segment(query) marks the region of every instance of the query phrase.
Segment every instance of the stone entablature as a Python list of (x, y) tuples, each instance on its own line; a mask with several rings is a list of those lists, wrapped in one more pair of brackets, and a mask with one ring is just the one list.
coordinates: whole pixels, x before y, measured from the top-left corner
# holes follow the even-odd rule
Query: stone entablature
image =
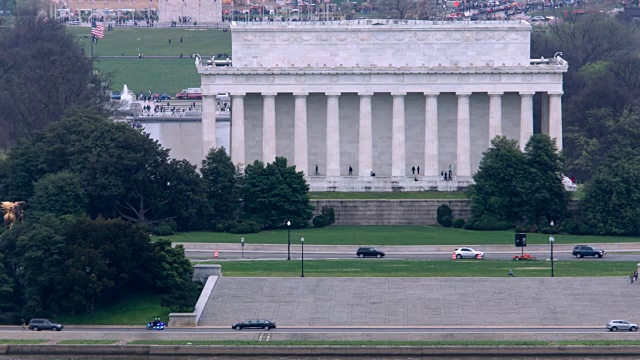
[(441, 22), (406, 20), (378, 20), (374, 19), (333, 22), (239, 23), (231, 25), (234, 66), (238, 68), (262, 66), (267, 67), (283, 66), (296, 67), (357, 66), (422, 66), (466, 66), (472, 64), (507, 65), (529, 64), (531, 26), (523, 21), (459, 22)]

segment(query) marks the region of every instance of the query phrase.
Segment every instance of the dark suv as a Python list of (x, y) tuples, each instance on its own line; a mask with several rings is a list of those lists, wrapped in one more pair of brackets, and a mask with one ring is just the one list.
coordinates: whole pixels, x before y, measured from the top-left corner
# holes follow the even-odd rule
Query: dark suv
[(596, 258), (601, 258), (605, 255), (605, 251), (591, 246), (583, 245), (578, 245), (574, 247), (572, 254), (578, 258), (581, 258), (587, 256), (593, 256)]
[(50, 330), (59, 331), (63, 329), (63, 325), (56, 323), (54, 323), (47, 319), (41, 319), (35, 318), (37, 319), (32, 319), (29, 323), (28, 328), (31, 330), (37, 331), (44, 330)]
[(384, 252), (378, 249), (371, 247), (360, 247), (357, 251), (356, 255), (359, 257), (376, 257), (380, 258), (385, 256)]

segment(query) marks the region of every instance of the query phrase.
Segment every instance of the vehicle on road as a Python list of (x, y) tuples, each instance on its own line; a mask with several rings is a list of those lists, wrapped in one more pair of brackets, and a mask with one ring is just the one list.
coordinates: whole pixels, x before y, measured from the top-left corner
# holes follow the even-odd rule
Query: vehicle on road
[(527, 253), (526, 253), (519, 255), (515, 255), (513, 258), (513, 260), (518, 260), (516, 261), (523, 260), (535, 260), (536, 258), (536, 257), (531, 255)]
[(605, 251), (601, 249), (594, 247), (586, 245), (576, 245), (573, 250), (572, 255), (577, 257), (578, 258), (582, 258), (586, 256), (592, 256), (596, 258), (601, 258), (605, 255)]
[(60, 324), (49, 321), (51, 320), (40, 318), (35, 318), (30, 321), (28, 326), (29, 330), (39, 331), (42, 330), (49, 330), (60, 331), (62, 330), (64, 326)]
[(111, 100), (121, 100), (121, 93), (117, 91), (112, 91), (111, 94)]
[(462, 259), (466, 258), (475, 259), (481, 259), (484, 257), (484, 253), (467, 247), (462, 247), (464, 248), (458, 248), (454, 250), (453, 254), (454, 254), (456, 259)]
[(240, 322), (232, 325), (232, 329), (241, 330), (247, 328), (259, 329), (270, 330), (276, 328), (276, 324), (268, 320), (249, 320), (247, 321)]
[(542, 16), (533, 16), (531, 19), (532, 22), (541, 22), (548, 21), (548, 19), (546, 17)]
[(160, 318), (156, 318), (151, 322), (148, 323), (146, 327), (147, 330), (164, 330), (165, 328), (165, 323), (161, 321), (161, 319)]
[(202, 92), (200, 88), (187, 88), (189, 89), (184, 89), (179, 93), (177, 93), (175, 98), (178, 99), (202, 99)]
[(380, 258), (385, 256), (385, 254), (383, 251), (373, 247), (361, 247), (357, 250), (356, 255), (361, 258), (366, 257), (376, 257)]
[(606, 328), (611, 331), (614, 332), (620, 330), (637, 331), (638, 329), (638, 324), (632, 323), (625, 320), (612, 320), (607, 324)]

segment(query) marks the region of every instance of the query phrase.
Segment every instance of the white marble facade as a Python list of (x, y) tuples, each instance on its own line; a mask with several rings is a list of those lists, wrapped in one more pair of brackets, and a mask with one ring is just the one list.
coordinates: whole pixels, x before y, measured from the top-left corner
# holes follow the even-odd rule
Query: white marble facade
[(180, 25), (179, 18), (183, 17), (190, 18), (190, 25), (198, 24), (203, 25), (222, 24), (222, 0), (160, 0), (158, 3), (158, 14), (160, 23), (170, 23), (173, 21)]
[[(500, 134), (525, 143), (535, 127), (557, 139), (558, 147), (562, 147), (561, 95), (563, 73), (567, 71), (568, 64), (559, 57), (531, 60), (529, 54), (531, 26), (523, 21), (488, 22), (456, 22), (438, 23), (426, 21), (361, 20), (323, 23), (253, 23), (232, 25), (233, 67), (198, 66), (205, 100), (221, 92), (229, 92), (232, 98), (231, 157), (236, 164), (246, 165), (256, 160), (271, 162), (277, 156), (283, 156), (307, 175), (312, 190), (335, 190), (339, 191), (451, 189), (468, 185), (492, 137)], [(215, 119), (203, 112), (203, 133), (202, 154), (215, 145)], [(540, 119), (533, 119), (533, 96), (540, 92), (543, 99)], [(438, 175), (451, 165), (455, 182), (441, 182)], [(420, 176), (414, 176), (410, 168), (420, 166)]]

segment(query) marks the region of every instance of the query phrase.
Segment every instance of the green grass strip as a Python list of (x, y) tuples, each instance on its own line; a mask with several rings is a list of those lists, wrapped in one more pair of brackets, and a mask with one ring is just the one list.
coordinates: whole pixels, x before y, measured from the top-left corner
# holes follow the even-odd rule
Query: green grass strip
[(508, 340), (500, 341), (395, 341), (378, 340), (364, 341), (322, 341), (318, 340), (268, 341), (214, 340), (135, 340), (128, 343), (128, 345), (189, 345), (198, 346), (215, 345), (222, 346), (226, 345), (241, 346), (354, 346), (556, 346), (560, 345), (571, 346), (596, 346), (619, 345), (631, 345), (636, 346), (640, 345), (640, 340), (613, 340), (557, 341), (512, 341)]
[(24, 345), (35, 344), (40, 344), (50, 341), (48, 340), (37, 340), (17, 339), (0, 339), (0, 344), (4, 345), (5, 344), (14, 344), (19, 345), (26, 344)]
[(120, 340), (62, 340), (57, 343), (57, 344), (62, 345), (110, 345), (118, 342)]
[[(319, 260), (305, 261), (304, 268), (304, 274), (308, 277), (507, 277), (509, 269), (513, 269), (516, 278), (510, 278), (505, 281), (517, 281), (517, 277), (550, 277), (550, 264), (546, 261), (477, 260), (396, 260), (374, 259), (355, 259), (353, 260)], [(214, 261), (206, 263), (222, 264), (222, 272), (225, 277), (299, 277), (301, 273), (301, 261)], [(625, 278), (638, 266), (636, 261), (554, 261), (554, 272), (556, 277), (624, 276)]]
[[(355, 246), (362, 245), (380, 246), (391, 245), (449, 245), (453, 247), (465, 245), (513, 245), (515, 232), (511, 230), (501, 231), (475, 231), (437, 226), (384, 226), (332, 226), (321, 228), (290, 229), (291, 242), (295, 244), (299, 243), (301, 237), (305, 238), (305, 245), (353, 245), (355, 254)], [(240, 238), (245, 238), (245, 250), (249, 250), (252, 244), (287, 244), (287, 229), (264, 231), (254, 234), (234, 234), (218, 232), (208, 232), (204, 231), (180, 233), (162, 238), (168, 238), (175, 242), (230, 243), (237, 243), (240, 251)], [(640, 237), (588, 236), (557, 234), (553, 236), (557, 245), (564, 244), (618, 243), (640, 242)], [(527, 241), (528, 245), (539, 244), (548, 245), (549, 234), (527, 234)], [(520, 250), (514, 247), (514, 254)]]

